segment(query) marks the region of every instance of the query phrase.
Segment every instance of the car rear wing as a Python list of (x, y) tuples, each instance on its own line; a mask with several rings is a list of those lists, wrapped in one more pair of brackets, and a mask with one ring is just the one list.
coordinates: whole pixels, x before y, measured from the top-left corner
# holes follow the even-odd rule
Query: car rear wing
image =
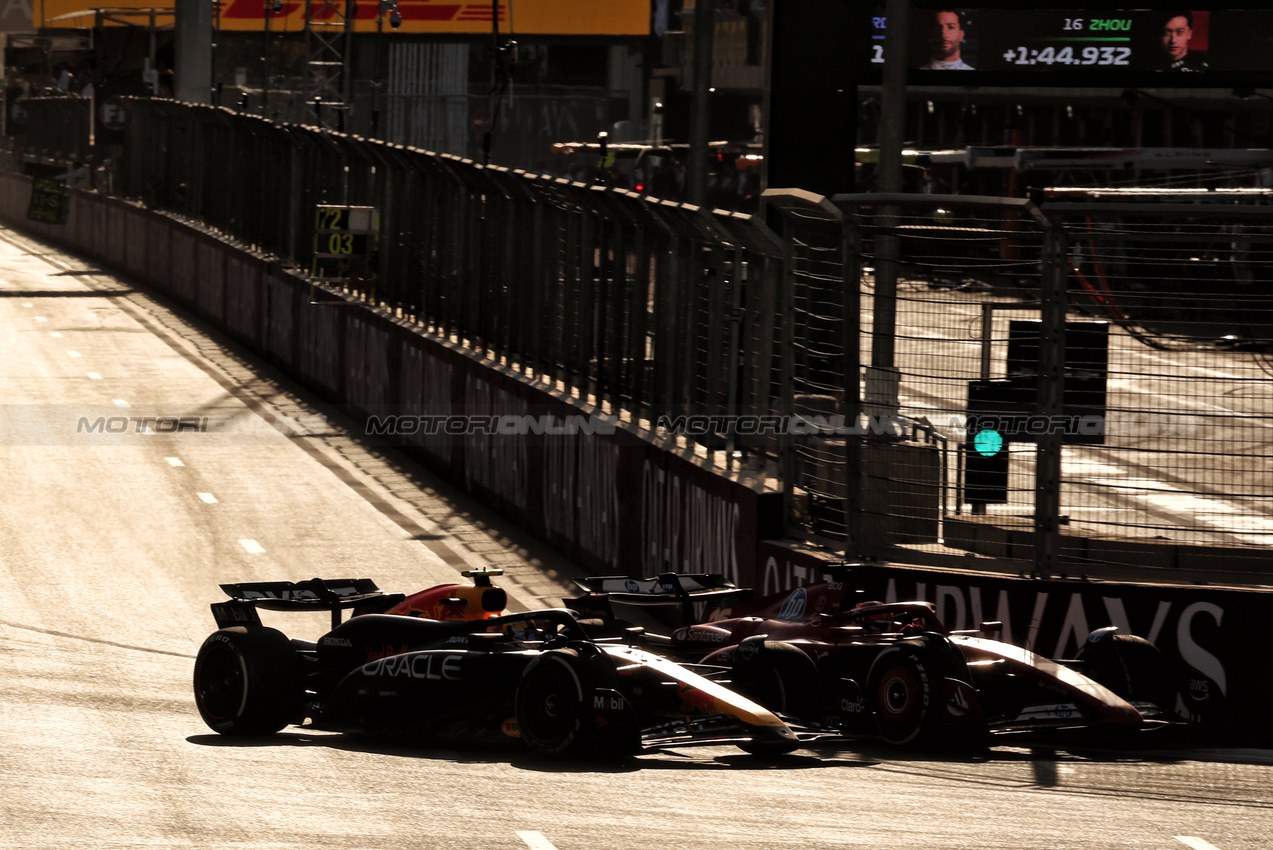
[[(576, 583), (591, 595), (605, 596), (612, 612), (617, 613), (619, 608), (661, 608), (670, 613), (674, 610), (680, 619), (679, 623), (667, 622), (663, 624), (672, 626), (693, 624), (700, 621), (707, 610), (748, 600), (754, 595), (751, 589), (738, 587), (721, 574), (664, 573), (652, 578), (637, 579), (623, 576), (605, 576), (577, 579)], [(669, 620), (665, 615), (661, 620)]]
[(219, 585), (231, 600), (211, 604), (211, 610), (219, 628), (240, 625), (261, 625), (257, 608), (279, 611), (306, 611), (325, 610), (331, 612), (333, 629), (340, 624), (344, 610), (354, 609), (355, 615), (386, 610), (406, 598), (400, 593), (385, 594), (371, 579), (343, 579), (327, 580), (315, 578), (300, 582), (281, 581), (267, 582), (251, 582)]
[(721, 574), (691, 574), (665, 573), (653, 578), (637, 579), (624, 576), (602, 576), (575, 579), (576, 584), (588, 592), (599, 593), (670, 594), (737, 588)]

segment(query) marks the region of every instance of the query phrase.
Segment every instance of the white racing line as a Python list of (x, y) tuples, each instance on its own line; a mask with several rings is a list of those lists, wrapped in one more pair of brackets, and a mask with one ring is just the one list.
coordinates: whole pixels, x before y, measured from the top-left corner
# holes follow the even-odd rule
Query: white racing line
[[(517, 831), (516, 834), (531, 850), (556, 850), (555, 846), (545, 837), (540, 832), (534, 831)], [(1199, 848), (1199, 850), (1205, 850), (1205, 848)]]
[[(538, 831), (517, 831), (516, 835), (532, 850), (557, 850), (553, 844)], [(1219, 850), (1221, 849), (1203, 839), (1191, 836), (1174, 836), (1175, 839), (1194, 850)]]
[(1194, 850), (1221, 850), (1214, 845), (1200, 838), (1189, 836), (1175, 836), (1176, 839)]

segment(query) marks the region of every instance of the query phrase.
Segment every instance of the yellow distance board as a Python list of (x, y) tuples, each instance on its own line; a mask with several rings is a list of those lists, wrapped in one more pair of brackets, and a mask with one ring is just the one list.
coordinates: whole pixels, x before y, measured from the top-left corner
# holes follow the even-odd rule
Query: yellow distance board
[[(547, 35), (645, 36), (650, 32), (650, 0), (516, 0), (497, 4), (500, 34)], [(386, 13), (378, 24), (379, 0), (356, 0), (355, 31), (415, 34), (491, 34), (496, 6), (489, 0), (397, 0), (402, 22), (397, 31), (391, 28)], [(127, 18), (129, 23), (145, 25), (149, 10), (167, 9), (161, 25), (171, 25), (173, 3), (135, 0), (95, 3), (91, 0), (44, 0), (34, 5), (34, 27), (91, 28), (96, 18), (95, 9), (111, 9), (111, 18)], [(262, 31), (265, 27), (265, 0), (222, 0), (218, 26), (228, 31)], [(284, 0), (281, 10), (271, 15), (270, 27), (273, 32), (299, 32), (305, 30), (306, 0)], [(314, 21), (339, 22), (346, 3), (311, 0)], [(126, 10), (137, 10), (134, 16)]]

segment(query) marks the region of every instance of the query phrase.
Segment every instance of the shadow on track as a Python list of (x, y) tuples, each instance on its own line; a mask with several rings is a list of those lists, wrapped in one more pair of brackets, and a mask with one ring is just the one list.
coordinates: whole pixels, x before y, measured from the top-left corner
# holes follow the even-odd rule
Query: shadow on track
[(464, 764), (506, 763), (515, 769), (548, 773), (625, 773), (648, 770), (765, 770), (800, 770), (870, 766), (876, 763), (873, 759), (835, 757), (803, 751), (779, 756), (753, 755), (736, 751), (728, 745), (658, 749), (619, 759), (557, 759), (535, 755), (514, 744), (435, 745), (330, 732), (311, 732), (293, 729), (272, 735), (228, 737), (211, 733), (187, 736), (187, 742), (200, 746), (238, 748), (295, 747), (320, 747), (366, 754)]

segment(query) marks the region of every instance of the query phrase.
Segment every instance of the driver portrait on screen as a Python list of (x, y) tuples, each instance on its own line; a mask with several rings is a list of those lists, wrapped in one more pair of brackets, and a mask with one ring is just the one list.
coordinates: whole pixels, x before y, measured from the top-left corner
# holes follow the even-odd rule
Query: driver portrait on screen
[(957, 10), (943, 9), (935, 12), (929, 26), (927, 42), (931, 49), (931, 56), (927, 62), (919, 66), (917, 70), (974, 70), (972, 66), (966, 63), (960, 55), (965, 36), (963, 18)]
[(1194, 22), (1193, 13), (1189, 11), (1170, 11), (1164, 14), (1160, 40), (1162, 51), (1160, 70), (1185, 72), (1204, 71), (1208, 67), (1204, 53), (1191, 49)]

